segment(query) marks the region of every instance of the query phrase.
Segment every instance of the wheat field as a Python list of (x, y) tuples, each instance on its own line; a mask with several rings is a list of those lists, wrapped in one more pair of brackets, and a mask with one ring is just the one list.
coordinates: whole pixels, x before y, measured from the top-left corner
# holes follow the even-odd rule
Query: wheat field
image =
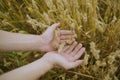
[[(71, 30), (75, 31), (78, 37), (77, 36), (77, 41), (83, 44), (86, 49), (85, 55), (81, 58), (84, 58), (84, 64), (74, 69), (69, 70), (67, 71), (57, 68), (51, 70), (39, 79), (42, 80), (120, 80), (120, 0), (0, 0), (0, 30), (25, 34), (35, 34), (39, 35), (40, 34), (47, 29), (50, 25), (54, 23), (58, 22), (62, 23), (59, 29), (64, 29)], [(22, 66), (40, 58), (43, 54), (43, 52), (32, 52), (28, 51), (26, 52), (18, 51), (20, 52), (12, 51), (10, 52), (0, 53), (0, 74), (7, 72), (16, 68)]]

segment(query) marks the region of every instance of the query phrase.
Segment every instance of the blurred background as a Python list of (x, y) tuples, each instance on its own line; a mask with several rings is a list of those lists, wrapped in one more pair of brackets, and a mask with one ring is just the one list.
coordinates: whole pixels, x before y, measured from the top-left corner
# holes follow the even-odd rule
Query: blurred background
[[(42, 80), (120, 80), (120, 0), (0, 0), (0, 30), (3, 30), (16, 33), (29, 34), (34, 34), (38, 35), (42, 34), (42, 32), (52, 24), (58, 22), (62, 23), (61, 24), (60, 29), (65, 29), (72, 30), (76, 32), (78, 37), (77, 41), (81, 43), (86, 47), (86, 51), (84, 57), (83, 55), (84, 60), (84, 64), (80, 66), (75, 69), (70, 69), (72, 70), (65, 71), (59, 68), (51, 70), (39, 79)], [(43, 52), (31, 52), (29, 51), (25, 52), (21, 51), (17, 52), (16, 51), (12, 51), (10, 52), (0, 52), (0, 74), (7, 72), (16, 68), (22, 66), (40, 58), (43, 54)]]

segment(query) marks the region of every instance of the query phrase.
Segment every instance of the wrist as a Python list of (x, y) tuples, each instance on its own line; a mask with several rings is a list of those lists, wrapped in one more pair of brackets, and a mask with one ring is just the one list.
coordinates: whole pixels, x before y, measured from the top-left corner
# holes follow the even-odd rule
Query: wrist
[(41, 35), (36, 35), (35, 39), (36, 38), (34, 45), (36, 51), (46, 51), (44, 49), (46, 48), (44, 46), (46, 45), (44, 40)]
[(56, 53), (52, 52), (50, 52), (46, 53), (43, 57), (43, 60), (48, 64), (51, 66), (52, 66), (53, 69), (57, 63), (57, 59), (55, 58), (57, 58)]
[(53, 61), (52, 63), (49, 57), (49, 55), (45, 54), (41, 59), (43, 62), (48, 68), (49, 69), (55, 68), (54, 67)]

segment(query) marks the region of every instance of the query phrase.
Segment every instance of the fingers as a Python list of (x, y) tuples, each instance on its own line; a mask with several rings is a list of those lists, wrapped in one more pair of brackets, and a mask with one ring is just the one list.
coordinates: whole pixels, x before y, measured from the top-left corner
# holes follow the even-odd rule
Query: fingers
[(59, 30), (60, 34), (63, 35), (71, 35), (76, 34), (72, 31), (68, 30)]
[(61, 35), (60, 38), (62, 40), (74, 38), (78, 37), (77, 36), (76, 34), (72, 35)]
[(68, 50), (70, 46), (65, 46), (62, 51), (62, 53), (63, 53)]
[(72, 67), (74, 68), (82, 64), (83, 62), (83, 60), (78, 60), (72, 63)]
[(73, 41), (73, 43), (66, 52), (67, 54), (72, 52), (72, 51), (77, 44), (76, 40), (74, 43)]
[(85, 48), (84, 47), (82, 48), (78, 51), (79, 52), (75, 54), (74, 58), (75, 60), (80, 58), (85, 51)]
[(65, 43), (69, 40), (60, 40), (60, 44), (65, 42)]
[(76, 47), (71, 54), (73, 56), (81, 49), (82, 45), (80, 42)]
[(60, 44), (66, 42), (64, 43), (69, 43), (69, 41), (71, 41), (71, 44), (74, 40), (75, 42), (75, 39), (71, 39), (73, 40), (60, 40)]
[(61, 23), (56, 23), (52, 25), (49, 27), (53, 29), (51, 30), (54, 30), (61, 25), (59, 24)]
[(56, 23), (52, 25), (43, 33), (45, 34), (49, 34), (47, 33), (51, 34), (52, 33), (53, 35), (53, 31), (59, 26), (60, 26), (60, 23)]
[(61, 40), (66, 40), (73, 39), (77, 37), (77, 33), (76, 35), (73, 31), (67, 30), (56, 30), (57, 35), (58, 35)]

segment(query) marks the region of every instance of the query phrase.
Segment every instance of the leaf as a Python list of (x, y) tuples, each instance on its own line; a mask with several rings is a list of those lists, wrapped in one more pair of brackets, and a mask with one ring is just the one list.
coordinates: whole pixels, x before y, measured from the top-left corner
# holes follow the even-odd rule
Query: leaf
[(26, 58), (27, 56), (31, 54), (31, 52), (27, 52), (23, 53), (23, 54), (20, 59), (22, 59), (22, 60)]

